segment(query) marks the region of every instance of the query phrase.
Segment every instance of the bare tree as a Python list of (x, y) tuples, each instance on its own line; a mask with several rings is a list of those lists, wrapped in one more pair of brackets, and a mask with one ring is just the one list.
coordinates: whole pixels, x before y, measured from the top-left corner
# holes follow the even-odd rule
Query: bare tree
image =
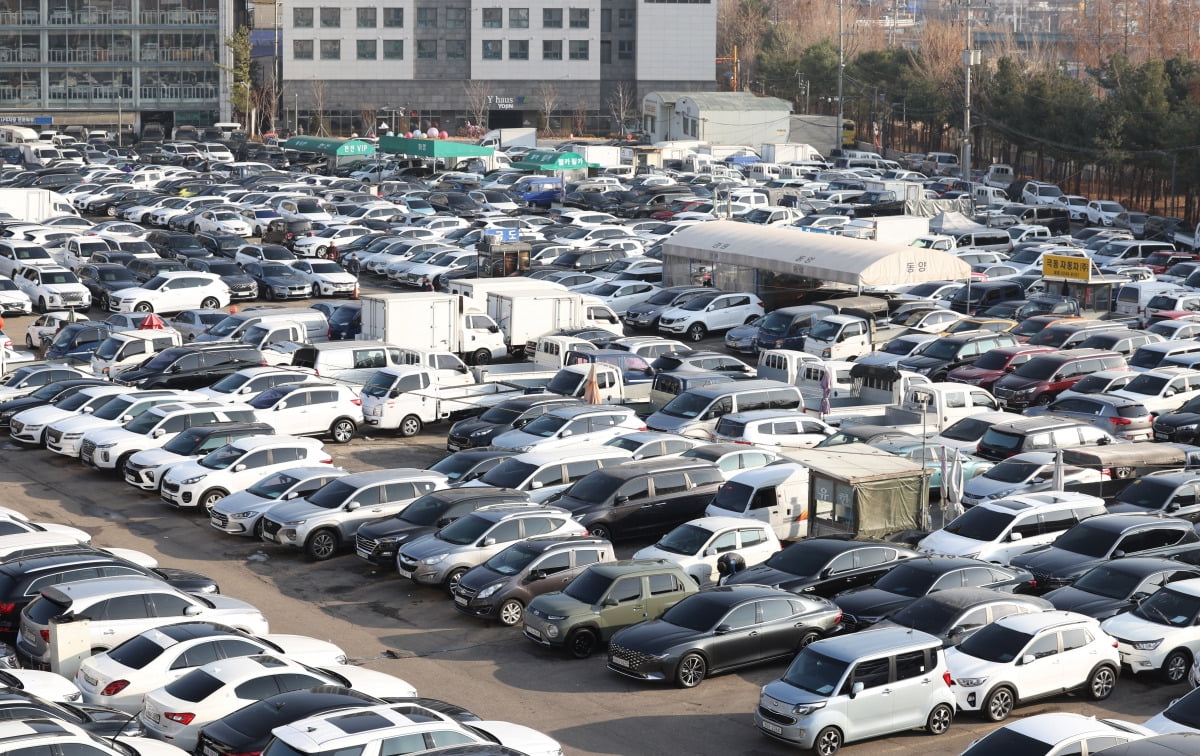
[(609, 96), (608, 103), (610, 113), (616, 125), (618, 135), (624, 136), (626, 123), (636, 114), (636, 88), (632, 82), (622, 81), (615, 86)]
[(314, 114), (312, 118), (311, 131), (314, 136), (329, 136), (324, 117), (326, 90), (326, 80), (313, 78), (310, 82), (310, 93), (312, 97), (312, 103)]
[(552, 83), (544, 80), (539, 86), (537, 91), (541, 103), (539, 111), (547, 134), (553, 133), (550, 119), (557, 109), (561, 98), (558, 88)]
[(377, 123), (378, 109), (375, 105), (364, 104), (360, 110), (360, 118), (364, 134), (374, 133)]
[(484, 82), (477, 79), (471, 79), (463, 82), (463, 86), (467, 99), (469, 115), (472, 126), (483, 127), (487, 119), (489, 108), (489, 86)]

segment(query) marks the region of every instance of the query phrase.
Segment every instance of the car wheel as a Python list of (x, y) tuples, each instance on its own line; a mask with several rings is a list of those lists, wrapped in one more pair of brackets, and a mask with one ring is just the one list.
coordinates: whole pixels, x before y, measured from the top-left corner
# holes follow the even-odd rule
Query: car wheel
[(1033, 401), (1033, 406), (1045, 406), (1050, 405), (1054, 398), (1046, 394), (1043, 394)]
[(937, 704), (930, 713), (925, 726), (928, 733), (932, 735), (942, 735), (948, 730), (953, 719), (953, 710), (948, 704)]
[(1160, 676), (1165, 684), (1178, 684), (1185, 679), (1191, 666), (1191, 658), (1187, 651), (1182, 649), (1173, 650), (1166, 658), (1160, 669)]
[(321, 529), (310, 535), (305, 544), (305, 551), (309, 558), (316, 561), (328, 560), (336, 554), (338, 547), (338, 536), (330, 529)]
[(38, 299), (38, 311), (43, 314), (49, 311), (47, 303), (44, 297)]
[(608, 526), (600, 524), (595, 524), (589, 527), (589, 533), (592, 537), (611, 541), (611, 531)]
[(117, 217), (116, 206), (112, 205), (107, 208), (106, 215), (113, 218)]
[(491, 361), (491, 352), (485, 349), (480, 349), (472, 354), (471, 360), (473, 365), (488, 365)]
[(699, 685), (706, 677), (707, 665), (703, 657), (695, 653), (688, 653), (678, 663), (675, 673), (675, 683), (682, 688), (693, 688)]
[(1092, 673), (1088, 681), (1088, 691), (1091, 698), (1098, 701), (1105, 700), (1111, 695), (1116, 683), (1116, 671), (1109, 665), (1099, 665)]
[(208, 297), (201, 301), (201, 309), (218, 309), (220, 305), (219, 300), (213, 297)]
[(119, 476), (123, 476), (127, 464), (131, 458), (136, 452), (130, 451), (119, 457), (114, 468), (114, 472)]
[(821, 634), (815, 631), (809, 631), (803, 635), (797, 645), (797, 653), (821, 638)]
[(599, 645), (599, 639), (595, 631), (588, 629), (574, 630), (568, 637), (566, 644), (566, 648), (571, 657), (578, 659), (582, 659), (590, 657)]
[(310, 289), (309, 294), (310, 298), (318, 298), (320, 295), (319, 287), (317, 284), (313, 284)]
[(818, 732), (811, 751), (819, 756), (832, 756), (839, 751), (842, 743), (842, 733), (835, 727), (827, 727)]
[(422, 426), (421, 420), (416, 415), (408, 415), (400, 423), (397, 430), (400, 436), (404, 438), (412, 437), (420, 433)]
[(453, 595), (454, 591), (460, 583), (462, 577), (468, 570), (460, 567), (451, 571), (445, 579), (443, 585), (445, 589), (449, 594)]
[(498, 613), (499, 622), (506, 627), (511, 627), (520, 624), (523, 618), (524, 607), (520, 601), (515, 599), (509, 599), (500, 606)]
[(25, 337), (25, 343), (27, 348), (31, 350), (34, 348), (33, 338), (27, 333)]
[(330, 432), (330, 436), (335, 443), (342, 444), (350, 442), (353, 438), (357, 429), (356, 424), (348, 418), (339, 418), (331, 425)]
[(988, 695), (983, 704), (982, 712), (987, 720), (993, 722), (1001, 722), (1007, 718), (1015, 706), (1015, 698), (1012, 689), (1006, 686), (999, 686)]
[(146, 302), (138, 302), (133, 309), (135, 312), (146, 313), (153, 313), (153, 307), (150, 303)]
[(260, 516), (256, 521), (253, 527), (253, 535), (256, 540), (261, 540), (264, 532), (264, 519)]
[(269, 287), (264, 287), (266, 291), (262, 291), (263, 298), (269, 301), (274, 301), (276, 298), (273, 290)]
[(222, 489), (216, 488), (204, 492), (199, 500), (200, 505), (205, 510), (205, 514), (209, 516), (213, 515), (213, 510), (216, 504), (229, 494)]
[(697, 342), (701, 341), (707, 335), (707, 329), (702, 323), (695, 323), (687, 329), (686, 334), (690, 341)]

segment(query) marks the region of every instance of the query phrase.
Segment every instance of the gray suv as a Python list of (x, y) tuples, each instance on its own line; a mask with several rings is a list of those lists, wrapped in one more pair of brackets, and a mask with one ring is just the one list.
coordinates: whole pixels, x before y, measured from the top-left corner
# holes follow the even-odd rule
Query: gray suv
[(518, 541), (539, 536), (582, 536), (587, 534), (586, 529), (572, 518), (570, 512), (561, 508), (519, 504), (500, 504), (480, 509), (458, 519), (432, 534), (416, 539), (402, 547), (397, 556), (397, 570), (401, 576), (425, 585), (440, 585), (450, 592), (454, 590), (465, 573)]
[(561, 590), (589, 565), (614, 560), (613, 545), (607, 540), (589, 537), (553, 537), (529, 539), (512, 545), (463, 575), (453, 594), (455, 609), (467, 615), (499, 621), (504, 626), (516, 626), (522, 622), (525, 608), (533, 598), (547, 592)]

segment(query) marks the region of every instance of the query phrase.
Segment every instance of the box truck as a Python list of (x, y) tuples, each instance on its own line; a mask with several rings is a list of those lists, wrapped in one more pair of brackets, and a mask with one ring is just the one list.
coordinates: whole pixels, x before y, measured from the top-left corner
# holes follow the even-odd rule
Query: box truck
[(466, 304), (472, 301), (458, 295), (423, 292), (362, 295), (362, 330), (359, 339), (376, 340), (408, 347), (453, 353), (471, 364), (487, 364), (506, 353), (504, 337), (495, 321), (485, 313), (471, 310)]
[(781, 164), (796, 162), (818, 161), (823, 162), (824, 158), (818, 149), (807, 143), (800, 143), (788, 142), (786, 143), (765, 143), (760, 146), (759, 154), (764, 162)]
[(592, 298), (573, 292), (548, 292), (542, 289), (509, 291), (492, 291), (487, 296), (487, 312), (499, 327), (511, 353), (524, 353), (527, 344), (535, 343), (540, 336), (563, 330), (594, 326), (612, 330), (615, 336), (624, 336), (620, 320), (611, 309)]
[(6, 213), (17, 219), (36, 223), (55, 216), (68, 215), (79, 215), (71, 203), (63, 196), (51, 190), (31, 188), (0, 188), (0, 213)]

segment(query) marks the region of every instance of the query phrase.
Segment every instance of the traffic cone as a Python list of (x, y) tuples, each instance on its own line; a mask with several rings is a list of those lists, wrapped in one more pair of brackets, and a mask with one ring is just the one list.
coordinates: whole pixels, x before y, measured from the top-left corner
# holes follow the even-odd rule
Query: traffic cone
[(238, 312), (238, 308), (235, 304), (231, 304), (228, 309), (229, 314), (237, 314)]
[(359, 284), (356, 279), (353, 289), (351, 299), (359, 299)]

